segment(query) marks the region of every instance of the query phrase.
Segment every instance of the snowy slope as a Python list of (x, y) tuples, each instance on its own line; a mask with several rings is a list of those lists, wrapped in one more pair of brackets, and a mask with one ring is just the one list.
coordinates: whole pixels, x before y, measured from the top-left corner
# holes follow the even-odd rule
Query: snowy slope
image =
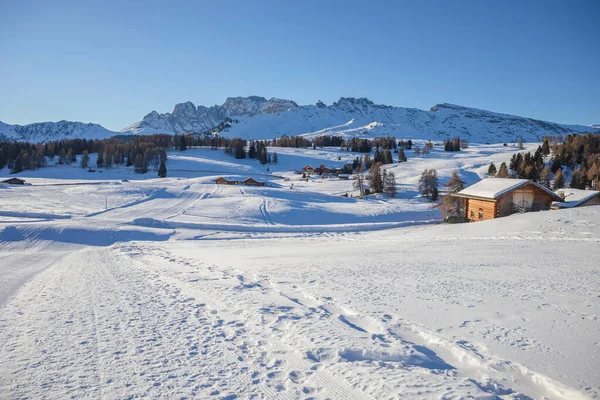
[[(0, 186), (0, 398), (140, 398), (379, 399), (586, 399), (599, 397), (600, 261), (600, 206), (524, 214), (485, 222), (459, 225), (440, 224), (439, 210), (418, 196), (415, 185), (423, 168), (436, 168), (444, 181), (455, 168), (469, 184), (482, 177), (490, 162), (508, 161), (518, 146), (471, 145), (461, 152), (450, 153), (435, 145), (429, 157), (416, 157), (408, 150), (408, 162), (385, 166), (397, 174), (398, 197), (368, 196), (359, 199), (340, 195), (352, 192), (352, 182), (314, 177), (303, 183), (293, 171), (307, 164), (341, 165), (357, 155), (338, 149), (278, 149), (280, 162), (267, 170), (253, 159), (237, 160), (209, 147), (169, 152), (168, 178), (158, 179), (154, 173), (139, 175), (124, 166), (90, 173), (76, 165), (43, 168), (22, 174), (32, 186)], [(252, 176), (270, 183), (265, 187), (215, 185), (214, 178), (221, 175)], [(11, 176), (5, 167), (0, 176)], [(526, 143), (526, 151), (538, 146)]]
[(10, 125), (0, 121), (0, 140), (8, 140), (36, 142), (43, 142), (55, 140), (74, 138), (99, 139), (107, 138), (118, 134), (118, 132), (108, 130), (97, 124), (66, 121), (48, 122), (35, 123), (27, 125)]
[[(169, 179), (112, 185), (113, 197), (124, 187), (123, 197), (161, 187), (145, 203), (121, 201), (109, 211), (32, 221), (24, 212), (19, 218), (0, 216), (0, 379), (0, 398), (157, 398), (374, 399), (391, 398), (422, 399), (457, 398), (502, 399), (586, 399), (600, 396), (597, 335), (600, 320), (599, 277), (598, 235), (600, 207), (524, 214), (475, 224), (424, 226), (375, 232), (322, 229), (278, 232), (278, 222), (269, 221), (270, 206), (291, 191), (273, 188), (241, 188), (247, 192), (232, 196), (237, 187), (218, 187), (199, 179)], [(33, 209), (44, 205), (33, 195), (22, 196), (21, 189), (36, 190), (32, 187), (4, 189), (3, 199), (27, 201)], [(253, 221), (243, 220), (252, 202), (263, 214), (262, 230)], [(152, 229), (134, 224), (143, 216), (167, 222)], [(98, 184), (73, 187), (83, 199), (98, 190)], [(247, 229), (230, 230), (231, 211), (240, 210), (236, 220)], [(306, 201), (323, 202), (325, 197), (306, 193)], [(61, 193), (66, 187), (50, 186), (36, 189)], [(372, 209), (365, 200), (363, 212)], [(212, 225), (197, 222), (212, 219)], [(304, 209), (305, 218), (314, 211)]]
[(460, 136), (472, 142), (487, 142), (491, 143), (516, 141), (521, 138), (526, 141), (539, 141), (544, 135), (561, 135), (572, 132), (583, 132), (592, 130), (590, 126), (564, 125), (448, 104), (436, 105), (428, 111), (375, 104), (366, 98), (342, 98), (328, 107), (320, 101), (317, 105), (297, 106), (294, 102), (276, 99), (267, 100), (261, 97), (252, 96), (247, 98), (230, 98), (221, 106), (206, 107), (202, 106), (195, 107), (191, 102), (178, 104), (172, 113), (160, 114), (154, 111), (138, 122), (122, 130), (137, 133), (160, 133), (203, 132), (212, 129), (229, 118), (235, 121), (221, 134), (228, 137), (257, 138), (272, 138), (284, 135), (342, 135), (347, 137), (360, 136), (368, 137), (388, 135), (404, 138), (434, 139)]

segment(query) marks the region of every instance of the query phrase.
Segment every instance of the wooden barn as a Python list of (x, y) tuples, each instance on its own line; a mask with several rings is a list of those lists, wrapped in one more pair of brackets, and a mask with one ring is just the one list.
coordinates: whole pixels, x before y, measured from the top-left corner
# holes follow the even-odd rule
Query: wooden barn
[(561, 199), (561, 201), (553, 202), (552, 207), (553, 209), (570, 208), (600, 205), (600, 191), (565, 188), (554, 191)]
[(532, 181), (524, 179), (494, 178), (487, 178), (466, 188), (453, 196), (464, 198), (464, 217), (472, 221), (480, 221), (503, 217), (516, 213), (549, 210), (553, 201), (561, 201), (560, 197), (554, 192)]
[(242, 182), (244, 185), (249, 186), (265, 186), (265, 182), (260, 181), (256, 181), (256, 180), (252, 178), (248, 178)]

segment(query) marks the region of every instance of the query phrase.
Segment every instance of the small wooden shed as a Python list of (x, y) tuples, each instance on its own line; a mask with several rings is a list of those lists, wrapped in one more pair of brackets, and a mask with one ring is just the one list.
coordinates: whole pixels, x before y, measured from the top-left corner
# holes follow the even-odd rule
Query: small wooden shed
[(553, 209), (568, 208), (583, 207), (587, 206), (600, 205), (600, 191), (564, 188), (554, 191), (561, 199), (561, 201), (553, 202), (552, 207)]
[(506, 216), (516, 213), (549, 210), (553, 201), (560, 201), (560, 197), (549, 189), (530, 180), (524, 179), (496, 178), (486, 178), (466, 188), (453, 196), (464, 199), (464, 217), (472, 221), (482, 221)]

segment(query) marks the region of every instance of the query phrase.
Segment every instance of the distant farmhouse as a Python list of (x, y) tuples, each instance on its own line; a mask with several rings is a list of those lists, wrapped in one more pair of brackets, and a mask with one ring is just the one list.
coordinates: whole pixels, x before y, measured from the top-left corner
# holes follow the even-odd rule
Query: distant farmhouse
[(554, 191), (561, 199), (561, 201), (552, 202), (552, 209), (569, 208), (582, 207), (596, 205), (600, 205), (600, 191), (565, 188)]
[(220, 177), (215, 180), (215, 184), (236, 185), (257, 186), (265, 186), (266, 182), (262, 181), (258, 181), (252, 178), (248, 178), (242, 181), (238, 180), (229, 180), (223, 177)]
[(309, 165), (305, 166), (301, 171), (298, 171), (298, 174), (305, 174), (306, 176), (313, 175), (319, 175), (323, 177), (334, 177), (341, 173), (341, 168), (329, 168), (322, 163), (319, 167), (315, 168)]
[(549, 210), (553, 201), (562, 201), (559, 195), (541, 185), (529, 180), (523, 179), (497, 178), (487, 178), (460, 191), (453, 196), (464, 199), (464, 217), (472, 221), (482, 221), (506, 216), (516, 213)]

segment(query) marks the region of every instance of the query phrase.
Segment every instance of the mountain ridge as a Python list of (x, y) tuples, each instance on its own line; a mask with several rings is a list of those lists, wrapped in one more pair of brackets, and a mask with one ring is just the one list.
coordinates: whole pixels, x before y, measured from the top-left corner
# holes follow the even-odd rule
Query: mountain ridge
[(190, 101), (176, 104), (172, 112), (160, 113), (154, 110), (144, 116), (141, 120), (129, 125), (118, 132), (106, 129), (98, 124), (68, 121), (44, 122), (25, 125), (11, 125), (0, 122), (0, 140), (45, 141), (78, 137), (99, 139), (122, 134), (155, 134), (211, 133), (231, 137), (240, 137), (248, 139), (266, 139), (288, 135), (303, 135), (307, 137), (330, 135), (369, 137), (390, 135), (400, 138), (425, 139), (441, 139), (460, 136), (474, 142), (507, 142), (522, 139), (526, 141), (538, 141), (544, 136), (599, 130), (597, 126), (572, 125), (562, 124), (447, 103), (436, 104), (427, 111), (419, 109), (377, 104), (367, 98), (343, 97), (329, 106), (319, 100), (313, 105), (299, 105), (292, 100), (254, 96), (227, 98), (223, 104), (210, 106), (196, 105)]

